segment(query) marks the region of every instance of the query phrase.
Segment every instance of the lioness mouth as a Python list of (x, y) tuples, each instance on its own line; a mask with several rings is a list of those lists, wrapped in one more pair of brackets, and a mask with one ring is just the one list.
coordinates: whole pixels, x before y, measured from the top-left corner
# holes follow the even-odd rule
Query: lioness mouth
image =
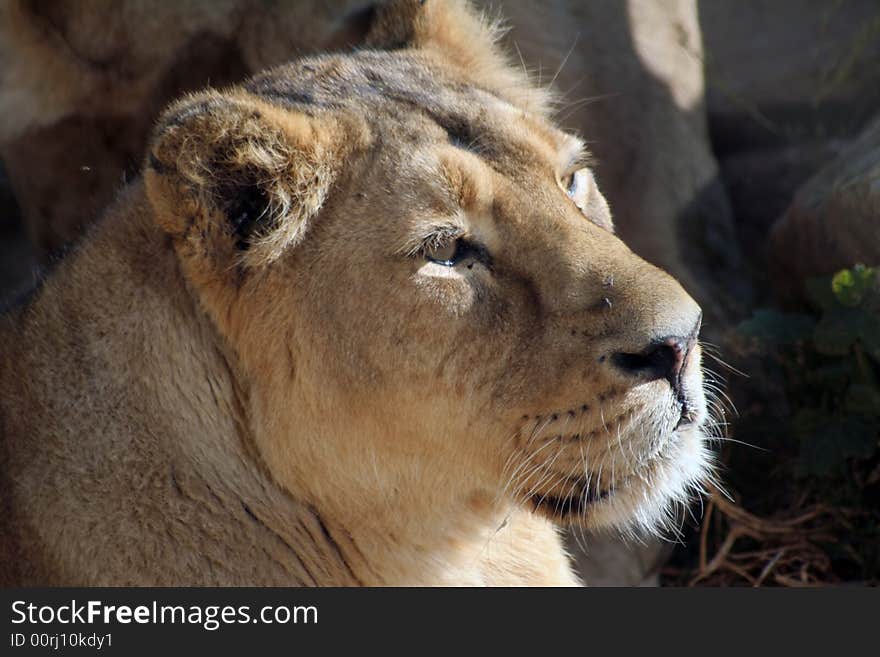
[(542, 494), (535, 494), (530, 499), (535, 508), (554, 517), (563, 518), (573, 514), (581, 515), (592, 505), (609, 498), (614, 491), (613, 487), (602, 491), (589, 490), (585, 496), (582, 492), (580, 494), (562, 497)]
[(684, 405), (681, 410), (680, 417), (674, 429), (676, 431), (680, 429), (689, 427), (695, 423), (697, 415), (693, 410), (686, 405)]

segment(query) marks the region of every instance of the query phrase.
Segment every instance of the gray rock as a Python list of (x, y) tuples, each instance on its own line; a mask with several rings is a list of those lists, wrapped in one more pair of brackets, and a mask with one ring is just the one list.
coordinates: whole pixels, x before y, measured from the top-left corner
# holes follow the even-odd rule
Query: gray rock
[(795, 193), (808, 179), (833, 160), (846, 148), (848, 142), (833, 140), (811, 141), (775, 147), (765, 147), (733, 154), (720, 161), (722, 175), (736, 216), (738, 236), (742, 252), (747, 260), (758, 283), (757, 289), (766, 289), (767, 277), (766, 267), (767, 237), (770, 229), (789, 206)]
[(609, 587), (632, 586), (654, 587), (659, 585), (659, 570), (672, 552), (672, 543), (662, 542), (654, 538), (648, 538), (640, 542), (624, 540), (620, 537), (598, 533), (591, 534), (581, 541), (576, 530), (568, 535), (567, 543), (578, 571), (587, 587)]
[(770, 263), (778, 289), (785, 295), (798, 291), (804, 278), (815, 275), (829, 274), (856, 263), (880, 264), (880, 116), (871, 124), (853, 144), (806, 182), (797, 192), (791, 205), (772, 228), (769, 246)]
[(823, 0), (703, 0), (699, 2), (700, 22), (703, 32), (707, 86), (707, 106), (715, 151), (726, 152), (799, 141), (851, 136), (856, 133), (880, 107), (880, 4), (875, 0), (849, 0), (834, 2)]

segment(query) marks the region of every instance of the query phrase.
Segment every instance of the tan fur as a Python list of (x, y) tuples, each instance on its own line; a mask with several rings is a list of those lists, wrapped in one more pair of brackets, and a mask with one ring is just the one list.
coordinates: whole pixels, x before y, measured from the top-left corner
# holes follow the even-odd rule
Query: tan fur
[[(633, 255), (613, 234), (607, 205), (590, 177), (577, 204), (566, 194), (568, 177), (579, 165), (580, 143), (551, 124), (540, 96), (499, 53), (492, 30), (463, 3), (400, 1), (382, 10), (366, 39), (375, 49), (301, 60), (266, 72), (238, 87), (189, 96), (168, 109), (154, 129), (142, 179), (131, 184), (31, 300), (7, 319), (0, 342), (0, 492), (4, 501), (3, 578), (6, 584), (425, 584), (576, 585), (553, 523), (591, 527), (654, 525), (706, 474), (705, 407), (697, 346), (683, 368), (680, 399), (665, 380), (624, 371), (615, 359), (672, 336), (694, 337), (700, 309), (672, 278)], [(473, 246), (454, 267), (437, 261), (457, 236)]]

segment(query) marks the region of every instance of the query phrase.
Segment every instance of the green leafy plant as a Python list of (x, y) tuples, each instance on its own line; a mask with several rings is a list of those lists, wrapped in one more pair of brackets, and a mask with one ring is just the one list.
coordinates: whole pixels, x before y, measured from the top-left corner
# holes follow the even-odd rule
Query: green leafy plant
[(834, 277), (809, 280), (807, 284), (808, 312), (786, 313), (775, 310), (760, 310), (738, 327), (739, 333), (775, 352), (783, 366), (786, 394), (792, 409), (789, 429), (800, 447), (795, 472), (799, 476), (838, 480), (852, 472), (853, 460), (867, 462), (880, 457), (880, 385), (877, 380), (880, 369), (880, 269), (861, 265), (835, 273)]
[[(725, 478), (742, 506), (738, 508), (716, 496), (712, 502), (719, 510), (724, 503), (731, 508), (702, 527), (697, 578), (716, 577), (725, 582), (765, 582), (769, 572), (777, 584), (855, 581), (880, 584), (880, 267), (857, 265), (828, 277), (807, 281), (805, 304), (794, 313), (764, 307), (738, 326), (729, 347), (748, 374), (732, 392), (742, 410), (729, 427), (734, 440), (722, 449), (722, 459), (728, 468)], [(714, 543), (716, 554), (710, 563), (704, 552)]]

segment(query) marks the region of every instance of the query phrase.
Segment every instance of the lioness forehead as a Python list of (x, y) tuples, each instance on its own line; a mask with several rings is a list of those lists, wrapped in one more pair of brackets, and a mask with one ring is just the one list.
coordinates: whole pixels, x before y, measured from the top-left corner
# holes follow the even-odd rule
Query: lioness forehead
[(520, 137), (528, 135), (528, 142), (538, 142), (557, 159), (573, 161), (581, 157), (584, 147), (583, 141), (557, 129), (544, 117), (527, 111), (489, 90), (463, 80), (459, 72), (445, 70), (443, 66), (419, 53), (362, 51), (351, 55), (326, 55), (294, 62), (268, 71), (254, 78), (244, 86), (248, 91), (268, 101), (310, 115), (336, 110), (348, 110), (374, 122), (389, 121), (400, 127), (412, 126), (413, 132), (423, 131), (425, 122), (432, 122), (444, 131), (454, 145), (473, 150), (488, 159), (496, 160), (524, 155)]

